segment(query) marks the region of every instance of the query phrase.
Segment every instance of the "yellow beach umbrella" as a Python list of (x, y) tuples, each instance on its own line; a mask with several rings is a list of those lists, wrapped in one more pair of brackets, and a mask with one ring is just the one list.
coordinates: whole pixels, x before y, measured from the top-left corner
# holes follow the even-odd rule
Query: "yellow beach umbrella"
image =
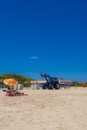
[(4, 81), (3, 82), (7, 85), (12, 86), (18, 83), (18, 81), (14, 79), (4, 79)]

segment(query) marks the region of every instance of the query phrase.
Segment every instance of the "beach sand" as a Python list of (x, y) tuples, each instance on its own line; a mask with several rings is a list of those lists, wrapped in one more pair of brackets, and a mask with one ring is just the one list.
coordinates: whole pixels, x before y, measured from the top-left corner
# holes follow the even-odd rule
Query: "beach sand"
[(27, 96), (7, 97), (0, 92), (0, 130), (87, 130), (87, 88), (70, 88), (70, 89), (50, 90), (26, 90), (25, 88), (24, 92), (29, 94)]

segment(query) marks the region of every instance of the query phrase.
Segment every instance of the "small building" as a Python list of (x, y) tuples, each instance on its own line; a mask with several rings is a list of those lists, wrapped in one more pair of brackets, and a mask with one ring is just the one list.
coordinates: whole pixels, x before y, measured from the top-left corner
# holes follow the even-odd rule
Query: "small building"
[(64, 84), (68, 86), (75, 86), (75, 82), (74, 82), (70, 80), (59, 80), (59, 84), (61, 85)]
[(42, 83), (46, 83), (46, 80), (34, 80), (29, 83), (34, 84), (40, 83), (38, 84)]
[(42, 84), (47, 82), (45, 81), (47, 80), (35, 80), (30, 82), (31, 84), (31, 89), (35, 90), (38, 89), (42, 89)]

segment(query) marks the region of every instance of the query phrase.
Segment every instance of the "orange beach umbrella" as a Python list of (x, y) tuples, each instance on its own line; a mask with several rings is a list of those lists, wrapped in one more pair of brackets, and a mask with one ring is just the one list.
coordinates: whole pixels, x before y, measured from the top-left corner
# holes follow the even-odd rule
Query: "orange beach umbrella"
[(3, 82), (7, 85), (12, 86), (18, 83), (18, 81), (14, 79), (5, 79)]

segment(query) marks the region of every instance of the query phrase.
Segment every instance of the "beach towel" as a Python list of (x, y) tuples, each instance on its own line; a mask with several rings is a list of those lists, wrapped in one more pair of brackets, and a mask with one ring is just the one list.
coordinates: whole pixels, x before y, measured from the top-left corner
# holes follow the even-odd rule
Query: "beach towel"
[[(9, 96), (6, 92), (5, 96), (14, 97), (16, 96)], [(24, 95), (20, 95), (21, 96), (28, 96), (28, 94), (22, 94)], [(19, 95), (18, 95), (18, 96), (19, 96)]]

